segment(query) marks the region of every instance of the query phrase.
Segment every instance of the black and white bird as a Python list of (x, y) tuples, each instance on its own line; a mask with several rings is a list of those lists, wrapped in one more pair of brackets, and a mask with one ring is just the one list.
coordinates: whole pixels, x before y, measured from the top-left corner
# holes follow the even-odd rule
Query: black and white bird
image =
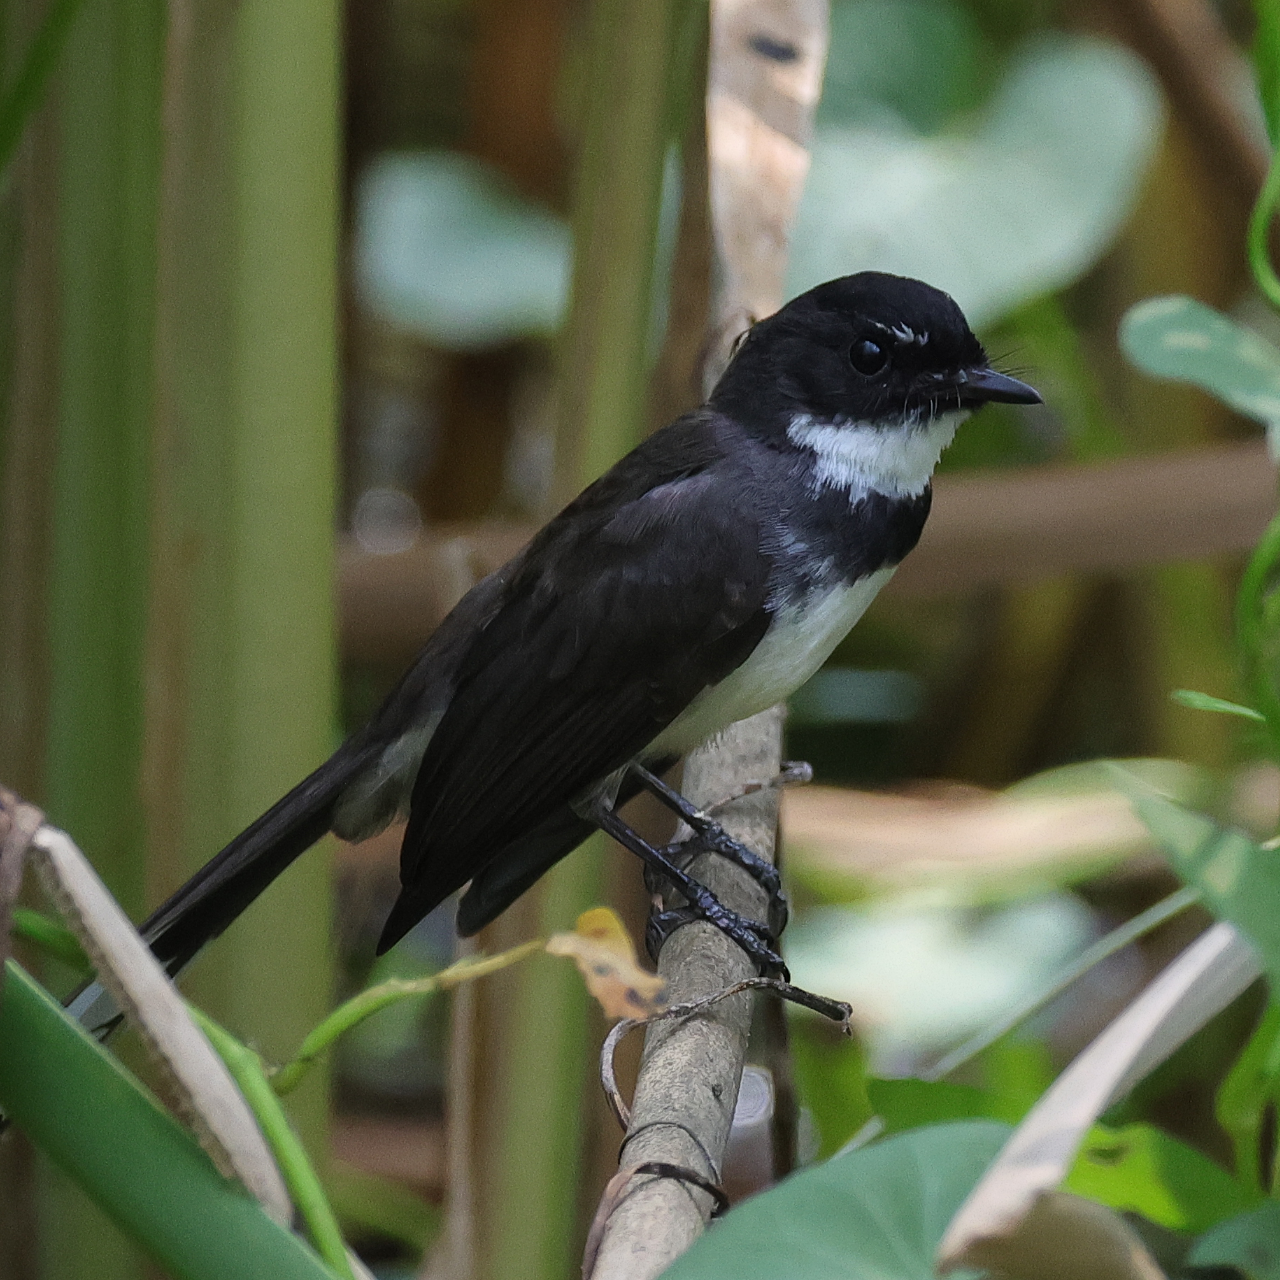
[[(679, 889), (693, 915), (713, 920), (765, 967), (781, 966), (769, 928), (726, 910), (663, 850), (651, 848), (617, 816), (618, 804), (643, 787), (657, 787), (679, 809), (682, 801), (653, 777), (710, 735), (785, 698), (815, 673), (919, 539), (930, 505), (932, 472), (963, 419), (986, 402), (1038, 403), (1035, 389), (995, 370), (951, 297), (916, 280), (868, 272), (821, 284), (750, 329), (706, 403), (645, 440), (548, 523), (518, 556), (475, 586), (447, 616), (375, 716), (315, 771), (227, 846), (146, 921), (141, 932), (173, 974), (232, 922), (296, 857), (328, 831), (355, 841), (407, 818), (401, 856), (401, 892), (381, 935), (380, 952), (393, 945), (428, 912), (464, 886), (457, 928), (469, 935), (494, 918), (598, 826), (618, 838)], [(769, 882), (770, 871), (704, 821), (699, 834)], [(91, 990), (76, 1004), (90, 1023)]]

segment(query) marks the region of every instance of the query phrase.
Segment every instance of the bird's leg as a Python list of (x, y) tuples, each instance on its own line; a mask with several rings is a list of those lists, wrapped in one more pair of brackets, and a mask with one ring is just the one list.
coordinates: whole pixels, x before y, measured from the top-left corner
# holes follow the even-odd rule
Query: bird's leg
[(669, 859), (682, 854), (692, 854), (702, 850), (717, 853), (743, 869), (764, 889), (769, 898), (768, 917), (770, 930), (775, 938), (780, 936), (787, 923), (789, 910), (777, 867), (729, 835), (720, 824), (695, 806), (684, 796), (642, 765), (634, 764), (629, 767), (643, 787), (687, 824), (695, 834), (693, 839), (666, 847), (663, 851)]
[(609, 836), (635, 854), (686, 899), (687, 907), (662, 913), (651, 920), (651, 930), (646, 939), (652, 953), (676, 927), (697, 918), (710, 923), (741, 947), (766, 976), (779, 975), (788, 978), (786, 966), (773, 946), (775, 940), (767, 925), (749, 918), (724, 906), (712, 892), (671, 859), (667, 850), (652, 846), (618, 816), (608, 798), (600, 797), (592, 802), (585, 815)]

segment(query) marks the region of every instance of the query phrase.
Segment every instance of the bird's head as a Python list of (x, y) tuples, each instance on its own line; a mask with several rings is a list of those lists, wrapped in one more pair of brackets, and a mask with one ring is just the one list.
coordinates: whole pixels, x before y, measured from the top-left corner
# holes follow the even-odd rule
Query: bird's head
[(973, 410), (990, 401), (1024, 404), (1041, 403), (1040, 395), (1025, 383), (994, 370), (956, 303), (945, 293), (917, 280), (874, 272), (865, 272), (827, 282), (797, 297), (772, 316), (750, 328), (710, 399), (713, 406), (741, 418), (766, 416), (782, 427), (799, 414), (817, 422), (859, 424), (886, 430), (917, 427), (942, 416)]

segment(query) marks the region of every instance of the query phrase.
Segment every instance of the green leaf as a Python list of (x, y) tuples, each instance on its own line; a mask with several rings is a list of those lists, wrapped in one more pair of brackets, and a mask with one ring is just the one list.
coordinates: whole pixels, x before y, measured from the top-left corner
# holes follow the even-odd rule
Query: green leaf
[(1180, 689), (1172, 692), (1170, 696), (1172, 701), (1190, 709), (1231, 715), (1256, 722), (1265, 723), (1265, 716), (1252, 708), (1193, 690)]
[(867, 1094), (865, 1049), (859, 1040), (831, 1034), (818, 1019), (801, 1015), (790, 1019), (791, 1048), (798, 1089), (802, 1101), (811, 1113), (820, 1138), (818, 1157), (825, 1160), (836, 1153), (873, 1115)]
[(1263, 1127), (1267, 1104), (1280, 1104), (1280, 1008), (1272, 1004), (1267, 1008), (1260, 1022), (1220, 1087), (1215, 1102), (1215, 1112), (1219, 1122), (1231, 1138), (1235, 1153), (1237, 1176), (1257, 1194), (1270, 1191), (1270, 1170), (1264, 1175), (1262, 1160), (1271, 1153), (1263, 1153)]
[(1193, 1267), (1236, 1266), (1253, 1280), (1280, 1280), (1280, 1204), (1268, 1202), (1256, 1208), (1218, 1225), (1197, 1243), (1186, 1258), (1186, 1263)]
[(1003, 1096), (974, 1086), (947, 1082), (904, 1078), (900, 1079), (873, 1079), (868, 1081), (867, 1092), (874, 1111), (885, 1123), (885, 1132), (892, 1134), (946, 1122), (969, 1119), (993, 1119), (1015, 1124), (1022, 1117), (1022, 1108)]
[(1255, 1204), (1258, 1197), (1206, 1156), (1149, 1124), (1132, 1124), (1116, 1130), (1095, 1126), (1083, 1145), (1063, 1189), (1124, 1212), (1136, 1212), (1155, 1223), (1171, 1229), (1197, 1234)]
[(174, 1280), (335, 1280), (332, 1272), (294, 1235), (271, 1219), (239, 1185), (222, 1177), (196, 1143), (101, 1046), (87, 1036), (22, 968), (10, 960), (0, 1003), (0, 1108), (125, 1231), (138, 1241)]
[(1242, 832), (1221, 825), (1210, 816), (1184, 808), (1155, 791), (1118, 766), (1113, 769), (1118, 788), (1128, 795), (1136, 813), (1168, 856), (1177, 875), (1200, 890), (1206, 905), (1219, 917), (1238, 926), (1259, 951), (1273, 992), (1280, 992), (1280, 852), (1262, 848)]
[(972, 1121), (920, 1129), (850, 1153), (797, 1174), (732, 1211), (664, 1273), (664, 1280), (779, 1280), (934, 1280), (934, 1252), (948, 1221), (1009, 1136), (1010, 1127), (990, 1121)]
[(1274, 451), (1276, 431), (1280, 431), (1280, 352), (1266, 340), (1209, 306), (1183, 295), (1151, 298), (1131, 308), (1120, 324), (1119, 338), (1126, 355), (1135, 365), (1155, 376), (1191, 383), (1213, 394), (1236, 411), (1264, 423)]
[(53, 919), (37, 911), (21, 906), (14, 906), (12, 914), (12, 928), (14, 935), (34, 944), (77, 971), (86, 974), (92, 971), (92, 966), (74, 933)]

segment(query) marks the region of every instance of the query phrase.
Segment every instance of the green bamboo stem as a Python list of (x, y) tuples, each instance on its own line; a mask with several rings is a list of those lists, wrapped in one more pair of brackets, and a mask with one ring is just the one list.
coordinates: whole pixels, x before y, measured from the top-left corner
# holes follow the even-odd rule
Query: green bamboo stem
[[(339, 24), (334, 0), (212, 0), (183, 8), (166, 47), (166, 165), (162, 187), (157, 364), (158, 379), (146, 770), (153, 803), (148, 814), (154, 898), (171, 890), (329, 753), (333, 746), (335, 677), (332, 578), (336, 473), (336, 320)], [(273, 1060), (284, 1059), (328, 1010), (331, 993), (331, 888), (325, 847), (310, 851), (233, 926), (192, 975), (190, 987), (202, 1007)], [(323, 1153), (329, 1108), (322, 1071), (290, 1100), (290, 1114), (313, 1155)]]
[[(1272, 750), (1280, 759), (1280, 702), (1275, 677), (1276, 653), (1268, 651), (1267, 600), (1274, 591), (1280, 563), (1280, 516), (1273, 520), (1250, 558), (1239, 588), (1236, 610), (1237, 637), (1245, 681), (1255, 707), (1263, 715)], [(1275, 309), (1280, 310), (1280, 282), (1270, 256), (1270, 234), (1280, 194), (1280, 151), (1276, 151), (1250, 218), (1247, 240), (1248, 259), (1256, 284)], [(1276, 60), (1280, 44), (1280, 17), (1275, 2), (1259, 2), (1256, 6), (1259, 21), (1258, 44), (1255, 54), (1267, 123), (1273, 134), (1280, 106), (1280, 61)]]
[(27, 50), (20, 68), (11, 86), (0, 100), (0, 173), (8, 167), (28, 121), (40, 104), (53, 74), (61, 58), (66, 42), (83, 0), (53, 0), (45, 14)]
[[(54, 822), (73, 831), (114, 895), (134, 914), (145, 906), (144, 816), (141, 789), (150, 422), (152, 407), (156, 201), (160, 156), (160, 65), (165, 16), (163, 0), (92, 0), (83, 6), (68, 39), (59, 82), (57, 223), (58, 323), (56, 437), (48, 618), (50, 676), (44, 805)], [(51, 1174), (42, 1175), (42, 1269), (45, 1280), (93, 1275), (103, 1280), (140, 1276), (143, 1261), (70, 1186)]]
[(347, 1280), (355, 1280), (338, 1223), (314, 1168), (290, 1123), (269, 1080), (261, 1057), (194, 1006), (188, 1005), (189, 1011), (227, 1067), (253, 1113), (272, 1152), (293, 1201), (319, 1254), (337, 1274)]
[[(688, 32), (707, 18), (703, 0), (593, 0), (588, 9), (587, 66), (582, 138), (574, 201), (575, 264), (570, 313), (560, 353), (555, 504), (566, 502), (642, 438), (646, 424), (658, 217), (666, 152), (680, 125), (680, 107), (689, 100), (696, 60), (688, 56)], [(503, 1037), (511, 1046), (498, 1079), (485, 1082), (482, 1108), (492, 1145), (480, 1161), (487, 1182), (474, 1227), (483, 1277), (558, 1280), (572, 1271), (576, 1252), (586, 1089), (592, 1061), (587, 1039), (589, 1000), (574, 974), (541, 958), (521, 971)], [(540, 935), (571, 927), (578, 914), (600, 899), (604, 840), (596, 837), (550, 872), (538, 890)]]
[(1267, 599), (1275, 592), (1277, 574), (1280, 569), (1280, 516), (1271, 522), (1247, 564), (1238, 592), (1236, 611), (1237, 637), (1245, 681), (1253, 706), (1263, 715), (1272, 752), (1280, 759), (1280, 696), (1277, 692), (1274, 668), (1278, 655), (1268, 649), (1269, 633), (1267, 614)]
[(666, 150), (678, 135), (697, 59), (690, 57), (690, 29), (705, 31), (705, 4), (693, 0), (596, 0), (590, 5), (585, 126), (576, 181), (574, 209), (575, 257), (571, 310), (560, 358), (561, 411), (557, 444), (557, 505), (569, 500), (641, 439), (645, 431), (654, 289), (654, 261)]

